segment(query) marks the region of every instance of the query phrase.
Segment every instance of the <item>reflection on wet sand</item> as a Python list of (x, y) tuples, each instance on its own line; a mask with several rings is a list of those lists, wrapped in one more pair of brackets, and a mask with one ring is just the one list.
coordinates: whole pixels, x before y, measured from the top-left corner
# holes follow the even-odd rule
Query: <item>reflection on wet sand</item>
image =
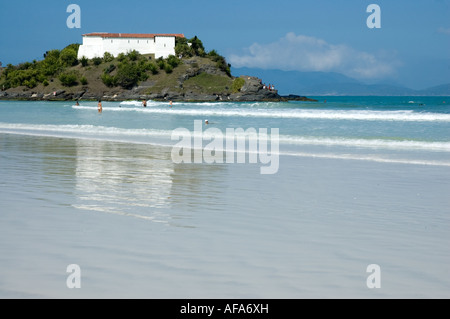
[[(170, 154), (171, 149), (149, 145), (113, 142), (96, 140), (0, 134), (0, 151), (8, 149), (8, 153), (2, 152), (0, 156), (8, 156), (8, 167), (3, 167), (11, 171), (17, 171), (13, 179), (0, 180), (0, 184), (20, 187), (26, 185), (40, 191), (39, 199), (50, 205), (69, 207), (91, 211), (116, 214), (139, 218), (178, 227), (198, 227), (195, 218), (202, 218), (200, 213), (220, 210), (226, 203), (220, 203), (221, 193), (226, 187), (227, 165), (219, 164), (173, 164)], [(210, 203), (216, 203), (216, 207), (211, 207)]]
[(148, 145), (141, 145), (76, 139), (76, 202), (73, 206), (79, 209), (124, 215), (182, 227), (195, 227), (195, 225), (188, 225), (181, 220), (191, 218), (192, 209), (201, 204), (203, 196), (213, 196), (219, 192), (220, 183), (211, 188), (210, 178), (217, 179), (216, 171), (222, 171), (224, 166), (216, 165), (173, 164), (170, 155), (170, 149)]

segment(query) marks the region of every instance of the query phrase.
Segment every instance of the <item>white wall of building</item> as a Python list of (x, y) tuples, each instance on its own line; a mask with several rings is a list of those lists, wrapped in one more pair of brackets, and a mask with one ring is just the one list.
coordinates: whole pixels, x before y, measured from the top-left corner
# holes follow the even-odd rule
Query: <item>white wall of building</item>
[(155, 48), (156, 52), (155, 54), (155, 58), (157, 58), (161, 57), (166, 58), (170, 55), (175, 55), (175, 37), (157, 36), (155, 38)]
[(155, 54), (155, 58), (161, 57), (166, 58), (170, 55), (175, 55), (175, 36), (156, 36), (153, 38), (113, 38), (97, 36), (83, 36), (83, 44), (79, 46), (78, 59), (80, 59), (84, 56), (87, 58), (91, 59), (95, 57), (103, 57), (104, 53), (108, 52), (117, 57), (118, 54), (122, 53), (126, 53), (130, 51), (135, 50), (142, 54)]

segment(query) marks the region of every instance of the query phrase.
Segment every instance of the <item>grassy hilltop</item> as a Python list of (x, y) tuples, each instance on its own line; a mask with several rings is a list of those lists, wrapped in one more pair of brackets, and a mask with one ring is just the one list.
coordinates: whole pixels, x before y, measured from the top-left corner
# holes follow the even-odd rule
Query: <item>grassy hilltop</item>
[(52, 50), (45, 53), (43, 60), (23, 63), (16, 66), (9, 65), (0, 71), (0, 89), (12, 97), (59, 99), (96, 98), (134, 98), (138, 96), (150, 96), (156, 99), (173, 98), (189, 96), (207, 99), (210, 95), (225, 96), (238, 92), (245, 82), (241, 79), (232, 77), (230, 71), (230, 66), (225, 59), (214, 50), (206, 52), (202, 43), (199, 38), (195, 37), (189, 40), (184, 38), (177, 39), (175, 51), (177, 56), (170, 56), (166, 59), (155, 59), (153, 55), (142, 55), (135, 51), (113, 57), (110, 53), (105, 53), (103, 57), (91, 59), (83, 58), (78, 61), (77, 56), (79, 44), (72, 44), (61, 50)]

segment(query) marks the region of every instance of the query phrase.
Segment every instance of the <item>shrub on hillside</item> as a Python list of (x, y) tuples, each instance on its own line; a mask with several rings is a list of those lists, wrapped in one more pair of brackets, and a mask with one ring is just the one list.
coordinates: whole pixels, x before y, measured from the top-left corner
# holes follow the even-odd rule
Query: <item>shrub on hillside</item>
[(139, 70), (138, 69), (136, 65), (137, 64), (129, 63), (123, 63), (119, 65), (119, 68), (116, 76), (117, 82), (117, 84), (123, 87), (123, 88), (130, 89), (137, 84), (140, 78)]
[(113, 87), (117, 85), (117, 81), (115, 77), (108, 74), (103, 74), (101, 77), (102, 81), (105, 85), (109, 87)]
[(103, 59), (99, 57), (94, 57), (92, 60), (94, 64), (94, 65), (98, 66), (99, 65), (103, 62)]
[(105, 63), (110, 62), (114, 60), (114, 56), (110, 53), (109, 52), (105, 52), (103, 58), (103, 60)]
[(127, 58), (125, 54), (123, 53), (119, 53), (117, 57), (118, 61), (121, 62), (125, 62)]
[(60, 52), (59, 59), (61, 66), (66, 67), (70, 67), (75, 65), (78, 64), (77, 53), (74, 49), (70, 48), (65, 48)]
[(175, 68), (181, 63), (180, 59), (179, 59), (173, 55), (169, 55), (169, 57), (167, 59), (167, 64), (168, 64), (173, 67), (171, 68)]
[(147, 69), (154, 75), (158, 74), (158, 68), (154, 63), (150, 63), (147, 65)]
[(80, 60), (81, 65), (84, 67), (88, 66), (89, 62), (89, 58), (88, 60), (84, 55)]
[(66, 72), (68, 73), (63, 73), (58, 77), (61, 82), (62, 85), (68, 87), (73, 86), (78, 84), (77, 79), (78, 77), (76, 73), (74, 72)]
[(166, 64), (164, 67), (165, 72), (168, 74), (172, 73), (173, 72), (173, 68), (170, 64)]
[(138, 51), (134, 50), (127, 52), (126, 56), (127, 56), (130, 61), (137, 61), (140, 57), (140, 55)]

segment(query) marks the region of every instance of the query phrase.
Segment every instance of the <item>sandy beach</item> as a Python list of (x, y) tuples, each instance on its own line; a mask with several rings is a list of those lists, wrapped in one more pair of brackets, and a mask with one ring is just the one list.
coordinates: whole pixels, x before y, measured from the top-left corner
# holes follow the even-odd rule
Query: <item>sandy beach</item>
[[(2, 207), (0, 233), (0, 297), (5, 298), (336, 298), (449, 298), (448, 264), (449, 219), (446, 209), (450, 203), (444, 190), (449, 189), (450, 171), (441, 167), (363, 161), (284, 156), (280, 160), (280, 171), (274, 176), (260, 175), (256, 165), (198, 164), (173, 164), (165, 148), (109, 142), (0, 134), (2, 156), (0, 195)], [(368, 264), (378, 264), (381, 268), (381, 289), (369, 289), (366, 284)], [(81, 289), (68, 289), (66, 266), (77, 263), (81, 269)]]

